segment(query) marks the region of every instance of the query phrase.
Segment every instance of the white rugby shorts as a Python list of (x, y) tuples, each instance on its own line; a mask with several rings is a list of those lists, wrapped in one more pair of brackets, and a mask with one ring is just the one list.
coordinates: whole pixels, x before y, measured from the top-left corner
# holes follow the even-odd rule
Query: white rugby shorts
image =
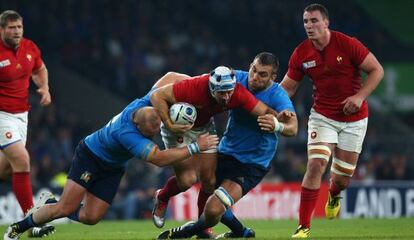
[[(161, 124), (161, 136), (166, 148), (170, 149), (171, 148), (182, 147), (196, 141), (198, 137), (199, 136), (206, 133), (212, 134), (216, 134), (215, 125), (213, 119), (211, 119), (209, 123), (202, 127), (194, 128), (188, 131), (181, 135), (177, 135), (168, 130), (164, 125), (165, 124)], [(217, 151), (217, 147), (214, 147), (200, 153), (216, 153)]]
[(14, 114), (0, 111), (0, 150), (7, 146), (13, 143), (21, 140), (25, 146), (27, 136), (28, 114), (28, 112)]
[(353, 152), (360, 153), (362, 149), (362, 145), (365, 137), (368, 122), (368, 118), (365, 118), (358, 121), (352, 122), (341, 122), (333, 120), (322, 115), (318, 113), (313, 109), (311, 109), (308, 124), (308, 144), (317, 143), (321, 142), (326, 143), (336, 144), (338, 148), (347, 151)]

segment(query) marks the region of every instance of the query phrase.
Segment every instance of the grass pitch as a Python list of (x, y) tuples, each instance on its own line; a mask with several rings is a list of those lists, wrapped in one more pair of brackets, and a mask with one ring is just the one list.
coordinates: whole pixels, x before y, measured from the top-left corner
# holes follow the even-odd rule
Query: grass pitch
[[(339, 219), (333, 220), (325, 220), (319, 219), (313, 220), (311, 234), (311, 239), (414, 239), (414, 218), (402, 218), (398, 219), (357, 219), (343, 220)], [(162, 231), (168, 228), (178, 226), (183, 222), (168, 221), (163, 229), (158, 229), (149, 221), (138, 220), (136, 221), (103, 221), (94, 226), (88, 226), (76, 223), (55, 225), (57, 230), (55, 234), (47, 238), (51, 240), (84, 240), (129, 239), (154, 239)], [(275, 220), (263, 221), (247, 220), (242, 222), (256, 231), (256, 239), (289, 239), (297, 225), (297, 220)], [(221, 224), (214, 228), (214, 233), (222, 233), (227, 229)], [(7, 227), (2, 225), (0, 229), (3, 233)], [(25, 233), (21, 239), (28, 239)]]

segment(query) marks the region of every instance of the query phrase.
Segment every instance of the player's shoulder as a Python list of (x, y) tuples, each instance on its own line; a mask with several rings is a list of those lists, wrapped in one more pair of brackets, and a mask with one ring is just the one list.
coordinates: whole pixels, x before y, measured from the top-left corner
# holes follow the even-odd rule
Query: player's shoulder
[(28, 48), (33, 47), (38, 48), (36, 44), (34, 43), (35, 42), (27, 38), (23, 38), (20, 44), (20, 45), (25, 47)]
[(305, 39), (305, 40), (298, 44), (296, 48), (294, 50), (292, 55), (295, 55), (299, 56), (305, 54), (307, 54), (310, 49), (313, 49), (312, 44), (312, 43), (309, 39)]

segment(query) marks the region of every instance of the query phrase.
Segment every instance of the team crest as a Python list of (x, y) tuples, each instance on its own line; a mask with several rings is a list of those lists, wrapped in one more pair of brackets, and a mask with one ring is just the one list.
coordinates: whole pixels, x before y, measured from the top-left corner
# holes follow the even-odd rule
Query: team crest
[(341, 64), (343, 59), (342, 58), (341, 56), (337, 56), (336, 61), (337, 59), (338, 64)]
[(90, 172), (86, 171), (83, 173), (82, 174), (80, 178), (82, 180), (86, 183), (88, 183), (88, 182), (90, 179), (92, 174)]
[(31, 61), (32, 60), (32, 56), (29, 54), (26, 55), (26, 56), (29, 61)]
[(16, 69), (21, 69), (22, 68), (21, 64), (18, 63), (16, 66)]
[(10, 132), (6, 132), (5, 135), (7, 139), (11, 139), (12, 137), (12, 133)]
[(314, 131), (310, 133), (312, 134), (309, 136), (313, 139), (315, 139), (317, 137), (317, 133)]

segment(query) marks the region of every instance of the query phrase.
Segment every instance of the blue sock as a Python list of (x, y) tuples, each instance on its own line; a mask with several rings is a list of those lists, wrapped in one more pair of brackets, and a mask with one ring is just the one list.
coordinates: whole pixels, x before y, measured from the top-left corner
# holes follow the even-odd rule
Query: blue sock
[(244, 227), (242, 224), (236, 217), (232, 212), (231, 209), (227, 209), (223, 215), (220, 221), (230, 229), (234, 234), (243, 236)]
[(80, 222), (79, 218), (79, 214), (80, 210), (83, 206), (83, 204), (79, 204), (81, 205), (73, 212), (68, 216), (66, 217), (74, 221)]
[(33, 214), (31, 214), (25, 218), (21, 221), (16, 223), (18, 226), (18, 231), (20, 232), (24, 232), (29, 229), (33, 227), (38, 227), (39, 225), (33, 222)]

